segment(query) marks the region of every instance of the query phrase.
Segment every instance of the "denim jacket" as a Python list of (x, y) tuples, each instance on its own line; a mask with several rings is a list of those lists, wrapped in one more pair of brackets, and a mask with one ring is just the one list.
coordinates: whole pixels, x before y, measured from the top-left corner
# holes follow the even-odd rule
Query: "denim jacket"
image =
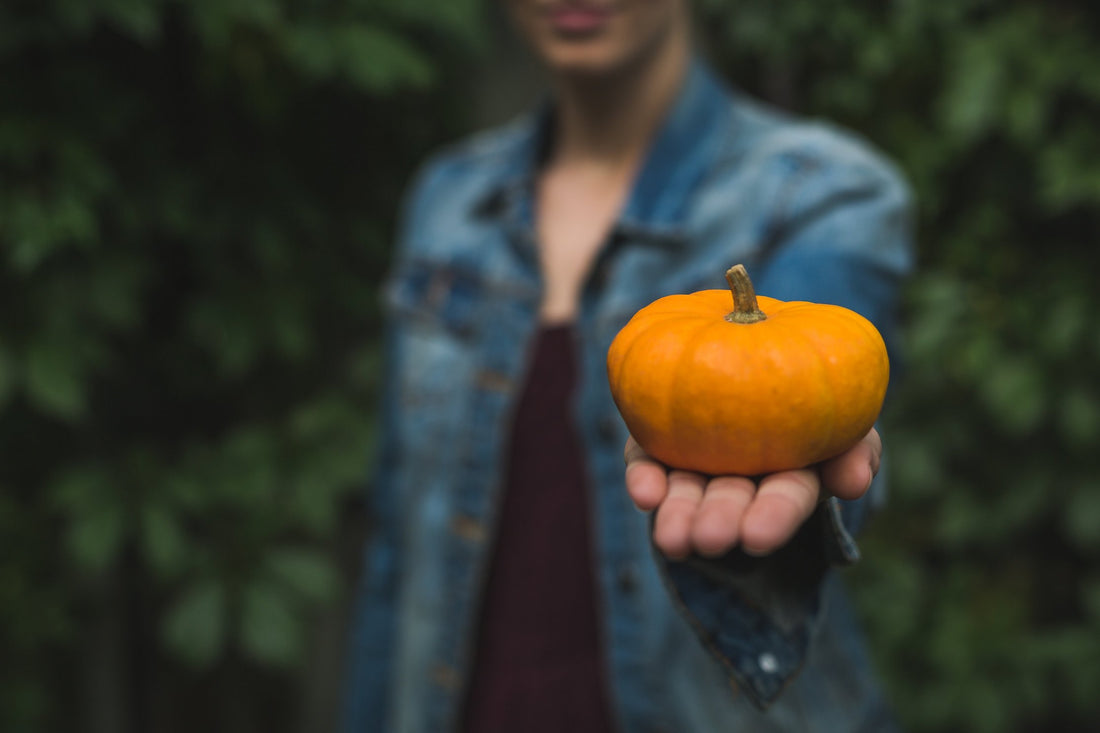
[[(743, 262), (764, 296), (840, 304), (868, 316), (891, 344), (898, 285), (911, 266), (908, 190), (894, 169), (859, 140), (826, 125), (789, 118), (724, 87), (704, 64), (696, 60), (652, 145), (623, 209), (585, 282), (575, 326), (581, 381), (574, 409), (587, 460), (607, 674), (617, 726), (629, 733), (747, 731), (883, 731), (890, 727), (849, 607), (831, 569), (859, 558), (854, 539), (877, 489), (858, 502), (824, 501), (787, 547), (767, 559), (750, 558), (736, 550), (721, 560), (670, 562), (652, 550), (648, 518), (633, 507), (624, 489), (622, 449), (628, 435), (609, 394), (605, 363), (609, 342), (635, 311), (662, 295), (724, 286), (724, 269)], [(473, 634), (493, 541), (510, 421), (538, 320), (541, 286), (533, 222), (533, 180), (547, 134), (546, 109), (446, 150), (426, 164), (412, 188), (385, 297), (388, 311), (380, 448), (369, 498), (373, 522), (352, 632), (345, 726), (353, 732), (443, 733), (455, 727), (475, 651)]]

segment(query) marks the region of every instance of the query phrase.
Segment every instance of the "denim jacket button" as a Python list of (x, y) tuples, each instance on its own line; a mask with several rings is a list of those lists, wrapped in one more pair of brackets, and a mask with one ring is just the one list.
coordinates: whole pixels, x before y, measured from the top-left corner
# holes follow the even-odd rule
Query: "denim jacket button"
[(512, 381), (508, 375), (501, 372), (490, 370), (483, 370), (477, 374), (476, 379), (477, 386), (482, 389), (493, 392), (506, 392), (512, 387)]
[(620, 570), (617, 576), (617, 585), (619, 590), (625, 594), (632, 594), (637, 590), (638, 584), (638, 579), (637, 574), (633, 568), (625, 567)]
[(767, 674), (773, 674), (777, 672), (779, 668), (779, 664), (775, 655), (769, 652), (765, 652), (760, 655), (758, 659), (758, 663), (761, 670)]
[(448, 690), (453, 690), (459, 685), (459, 673), (453, 667), (440, 663), (433, 666), (430, 672), (431, 680), (438, 686)]
[(608, 444), (618, 440), (619, 432), (618, 418), (613, 416), (604, 416), (597, 421), (596, 430), (599, 440), (604, 443)]
[(486, 534), (484, 525), (477, 518), (463, 514), (458, 514), (451, 519), (450, 526), (453, 533), (461, 539), (471, 542), (480, 542), (484, 540)]

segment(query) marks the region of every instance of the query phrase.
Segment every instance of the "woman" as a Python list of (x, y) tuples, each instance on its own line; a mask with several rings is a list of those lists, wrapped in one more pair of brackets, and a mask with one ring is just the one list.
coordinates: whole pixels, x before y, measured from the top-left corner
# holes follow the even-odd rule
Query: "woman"
[(843, 304), (870, 317), (889, 339), (896, 289), (910, 265), (906, 189), (889, 166), (861, 143), (830, 128), (785, 118), (725, 89), (692, 53), (688, 4), (682, 0), (510, 0), (514, 22), (549, 72), (552, 102), (519, 121), (456, 146), (428, 162), (412, 189), (388, 294), (387, 376), (379, 469), (371, 496), (374, 520), (352, 647), (347, 723), (348, 731), (883, 731), (891, 726), (831, 567), (859, 556), (851, 537), (866, 513), (882, 447), (874, 430), (849, 452), (819, 467), (762, 477), (705, 477), (660, 466), (628, 439), (608, 392), (603, 362), (611, 339), (635, 310), (662, 295), (720, 286), (725, 268), (743, 261), (766, 296)]

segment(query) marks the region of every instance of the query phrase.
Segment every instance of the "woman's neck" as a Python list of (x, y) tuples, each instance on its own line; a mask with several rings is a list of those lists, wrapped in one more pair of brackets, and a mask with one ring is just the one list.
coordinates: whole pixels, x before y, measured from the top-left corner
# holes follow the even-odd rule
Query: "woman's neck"
[(597, 78), (580, 76), (560, 77), (553, 81), (556, 102), (555, 113), (555, 138), (548, 162), (549, 166), (582, 164), (617, 169), (633, 169), (639, 163), (660, 123), (674, 99), (686, 74), (690, 56), (686, 38), (674, 37), (661, 51), (638, 63)]

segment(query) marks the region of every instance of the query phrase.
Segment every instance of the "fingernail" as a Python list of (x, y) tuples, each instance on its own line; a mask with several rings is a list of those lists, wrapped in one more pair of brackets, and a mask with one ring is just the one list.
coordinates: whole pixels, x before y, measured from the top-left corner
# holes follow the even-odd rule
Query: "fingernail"
[(755, 557), (762, 557), (770, 554), (770, 551), (764, 549), (749, 547), (751, 546), (742, 545), (742, 550), (748, 555)]

